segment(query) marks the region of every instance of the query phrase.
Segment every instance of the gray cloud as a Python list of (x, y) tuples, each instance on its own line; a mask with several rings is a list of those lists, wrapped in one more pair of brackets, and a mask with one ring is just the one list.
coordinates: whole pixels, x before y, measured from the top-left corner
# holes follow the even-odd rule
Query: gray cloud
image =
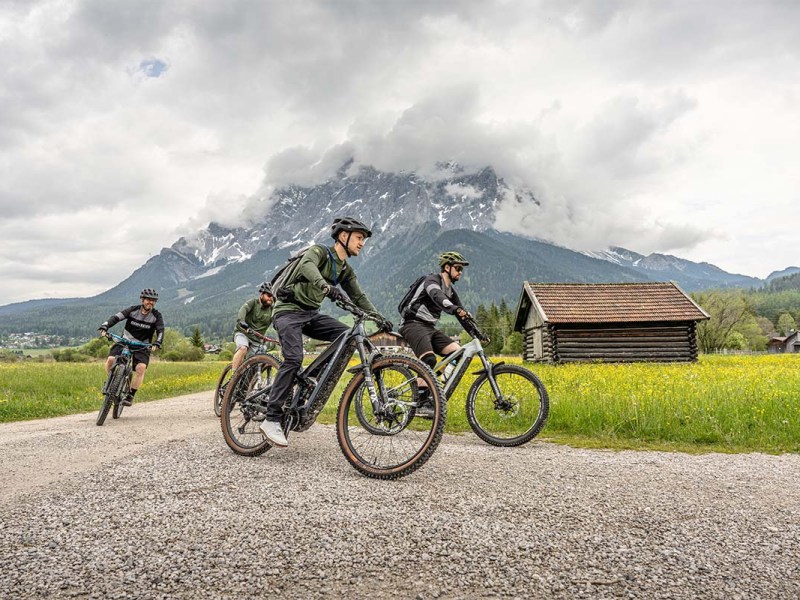
[[(795, 169), (800, 131), (795, 76), (800, 64), (800, 5), (792, 2), (597, 2), (590, 0), (521, 2), (504, 0), (379, 2), (359, 0), (115, 2), (101, 0), (0, 3), (0, 232), (3, 236), (0, 303), (50, 293), (58, 272), (70, 271), (75, 289), (85, 290), (101, 271), (107, 288), (165, 244), (212, 219), (232, 224), (268, 209), (270, 190), (287, 183), (313, 184), (337, 168), (346, 156), (383, 169), (412, 169), (435, 177), (435, 162), (451, 159), (476, 168), (490, 163), (513, 186), (531, 188), (542, 205), (506, 205), (498, 223), (524, 223), (528, 233), (577, 247), (626, 243), (637, 249), (687, 251), (687, 256), (762, 275), (793, 260), (778, 246), (766, 252), (775, 265), (751, 258), (758, 252), (737, 248), (736, 258), (716, 231), (736, 231), (753, 198), (762, 197), (783, 211), (780, 223), (797, 221)], [(88, 267), (83, 276), (70, 266), (88, 262), (81, 248), (38, 249), (54, 269), (17, 286), (5, 276), (12, 257), (30, 249), (27, 239), (52, 230), (54, 220), (77, 238), (93, 240), (99, 231), (114, 231), (114, 240), (128, 251), (105, 255), (115, 268)], [(780, 239), (772, 220), (755, 213), (748, 220)], [(95, 253), (104, 254), (110, 243), (98, 239)], [(146, 228), (134, 226), (143, 214), (149, 220)]]

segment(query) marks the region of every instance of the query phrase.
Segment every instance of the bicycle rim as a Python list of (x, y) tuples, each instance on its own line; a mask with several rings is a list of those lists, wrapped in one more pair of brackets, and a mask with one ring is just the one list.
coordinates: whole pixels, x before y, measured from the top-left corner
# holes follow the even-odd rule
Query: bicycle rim
[[(426, 365), (409, 357), (397, 355), (379, 358), (372, 363), (373, 375), (381, 406), (377, 415), (369, 398), (363, 372), (356, 374), (347, 385), (341, 399), (337, 415), (337, 435), (341, 449), (349, 462), (361, 473), (374, 478), (395, 479), (412, 473), (428, 460), (440, 442), (446, 420), (446, 403), (438, 381)], [(431, 389), (434, 402), (434, 417), (430, 419), (414, 418), (414, 409), (419, 399), (417, 383), (418, 377)]]
[(498, 446), (516, 446), (528, 442), (536, 436), (545, 425), (549, 412), (549, 400), (545, 387), (535, 375), (526, 369), (515, 365), (500, 365), (493, 372), (502, 397), (498, 399), (495, 395), (487, 374), (481, 375), (474, 383), (468, 392), (466, 411), (469, 423), (475, 433), (487, 443)]

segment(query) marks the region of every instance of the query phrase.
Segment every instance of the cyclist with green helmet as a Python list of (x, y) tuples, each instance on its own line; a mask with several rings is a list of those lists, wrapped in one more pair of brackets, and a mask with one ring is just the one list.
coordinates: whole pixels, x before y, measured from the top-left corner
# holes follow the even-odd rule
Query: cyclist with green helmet
[(264, 336), (272, 321), (274, 298), (272, 291), (272, 287), (269, 282), (263, 282), (258, 289), (259, 296), (251, 299), (244, 303), (239, 310), (234, 335), (234, 341), (237, 347), (232, 360), (232, 367), (234, 371), (242, 364), (251, 344), (259, 345), (260, 341), (253, 333), (254, 331)]
[[(437, 364), (436, 355), (445, 356), (460, 349), (460, 345), (435, 326), (443, 312), (454, 315), (460, 320), (468, 315), (462, 304), (453, 284), (461, 278), (464, 268), (470, 264), (461, 253), (448, 251), (441, 254), (439, 258), (440, 273), (432, 273), (425, 277), (417, 287), (401, 314), (401, 321), (399, 331), (418, 358), (432, 368)], [(417, 411), (418, 416), (433, 415), (432, 406), (428, 406), (423, 400)]]

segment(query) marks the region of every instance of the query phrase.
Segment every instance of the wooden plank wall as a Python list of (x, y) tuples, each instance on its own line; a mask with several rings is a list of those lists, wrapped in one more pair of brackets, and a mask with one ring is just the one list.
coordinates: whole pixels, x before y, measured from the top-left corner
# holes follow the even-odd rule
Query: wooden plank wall
[(672, 362), (689, 362), (697, 360), (696, 322), (660, 323), (611, 324), (592, 324), (548, 325), (543, 332), (544, 355), (538, 358), (533, 355), (532, 331), (525, 331), (523, 356), (526, 360), (557, 363), (602, 361), (607, 362), (632, 362), (649, 361)]

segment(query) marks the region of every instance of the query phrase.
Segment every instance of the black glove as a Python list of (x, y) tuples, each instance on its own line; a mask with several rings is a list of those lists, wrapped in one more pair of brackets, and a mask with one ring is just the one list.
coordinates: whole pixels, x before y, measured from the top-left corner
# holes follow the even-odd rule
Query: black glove
[(334, 286), (327, 286), (325, 293), (328, 298), (335, 302), (338, 301), (344, 301), (347, 299), (345, 295), (338, 287)]
[(237, 324), (239, 328), (246, 332), (250, 331), (250, 328), (246, 322), (242, 321), (238, 321)]
[(384, 332), (389, 332), (393, 331), (394, 327), (393, 323), (387, 319), (384, 318), (380, 324), (379, 327), (379, 331)]

